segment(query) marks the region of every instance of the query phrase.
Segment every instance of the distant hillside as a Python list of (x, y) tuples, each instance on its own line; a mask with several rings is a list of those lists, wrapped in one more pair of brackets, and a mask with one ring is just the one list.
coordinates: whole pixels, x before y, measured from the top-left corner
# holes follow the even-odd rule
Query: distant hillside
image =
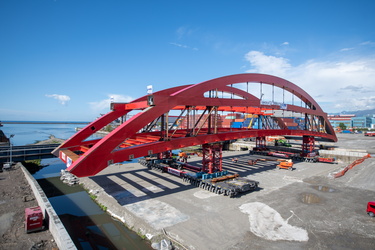
[(366, 116), (371, 116), (375, 115), (375, 109), (371, 109), (369, 110), (350, 111), (344, 111), (340, 114), (353, 114), (357, 116), (357, 117)]

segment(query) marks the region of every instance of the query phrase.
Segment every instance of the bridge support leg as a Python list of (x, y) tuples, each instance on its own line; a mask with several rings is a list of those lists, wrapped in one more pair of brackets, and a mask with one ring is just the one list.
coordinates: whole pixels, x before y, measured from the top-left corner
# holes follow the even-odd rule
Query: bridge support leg
[(202, 171), (208, 173), (222, 172), (222, 145), (220, 144), (203, 144), (202, 146), (203, 152), (202, 167)]
[(256, 148), (260, 150), (265, 150), (266, 148), (266, 140), (265, 136), (261, 136), (263, 137), (256, 137)]
[(168, 151), (166, 151), (158, 153), (158, 159), (171, 159), (172, 157), (172, 151), (170, 150)]
[(302, 147), (302, 156), (306, 157), (315, 156), (315, 138), (312, 136), (303, 136)]

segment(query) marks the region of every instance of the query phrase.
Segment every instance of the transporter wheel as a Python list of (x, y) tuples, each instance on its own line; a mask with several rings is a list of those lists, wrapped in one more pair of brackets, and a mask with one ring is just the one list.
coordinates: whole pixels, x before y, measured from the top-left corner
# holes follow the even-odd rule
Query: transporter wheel
[(375, 215), (373, 212), (369, 212), (368, 214), (369, 216), (374, 217)]
[(294, 168), (290, 167), (289, 170), (292, 171), (293, 169)]

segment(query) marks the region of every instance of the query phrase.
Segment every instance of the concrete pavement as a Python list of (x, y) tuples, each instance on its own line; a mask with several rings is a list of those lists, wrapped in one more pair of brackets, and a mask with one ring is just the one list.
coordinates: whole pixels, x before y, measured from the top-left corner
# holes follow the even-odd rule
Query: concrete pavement
[[(232, 199), (200, 189), (184, 182), (179, 178), (171, 175), (150, 170), (137, 163), (110, 166), (96, 176), (81, 179), (85, 187), (98, 196), (98, 202), (106, 206), (109, 212), (124, 222), (132, 229), (156, 241), (164, 237), (163, 228), (170, 237), (179, 242), (187, 249), (319, 249), (369, 249), (375, 245), (375, 218), (370, 218), (365, 212), (367, 201), (375, 200), (374, 177), (375, 160), (371, 158), (350, 171), (341, 179), (331, 179), (332, 173), (346, 166), (342, 164), (308, 163), (302, 162), (294, 164), (294, 171), (275, 168), (276, 162), (259, 162), (254, 166), (247, 165), (247, 160), (260, 158), (256, 155), (250, 155), (246, 152), (223, 152), (224, 168), (232, 172), (236, 172), (243, 176), (260, 182), (258, 190)], [(200, 164), (201, 158), (194, 157), (190, 159), (190, 164)], [(236, 157), (240, 160), (236, 163), (231, 162), (231, 157)], [(374, 140), (365, 142), (372, 147)], [(351, 145), (349, 141), (346, 145)]]

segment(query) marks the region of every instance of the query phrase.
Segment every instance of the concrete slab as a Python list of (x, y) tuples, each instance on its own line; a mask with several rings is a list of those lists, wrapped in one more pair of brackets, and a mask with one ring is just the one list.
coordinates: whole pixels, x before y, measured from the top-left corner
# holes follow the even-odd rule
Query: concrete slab
[[(350, 171), (341, 179), (331, 179), (332, 173), (346, 166), (342, 164), (308, 163), (303, 162), (295, 163), (293, 171), (275, 168), (277, 162), (260, 162), (254, 166), (247, 165), (247, 160), (259, 158), (246, 152), (223, 152), (223, 161), (225, 168), (231, 172), (236, 172), (243, 176), (260, 182), (260, 188), (256, 191), (234, 198), (217, 195), (190, 185), (175, 176), (150, 170), (137, 163), (132, 163), (121, 165), (112, 165), (96, 176), (82, 179), (84, 186), (98, 196), (98, 202), (108, 207), (108, 211), (135, 230), (145, 235), (153, 235), (153, 241), (163, 238), (163, 228), (171, 238), (179, 242), (187, 249), (332, 249), (371, 249), (375, 244), (375, 220), (367, 215), (365, 210), (367, 202), (375, 199), (374, 159), (367, 161), (359, 168)], [(201, 158), (191, 157), (189, 163), (200, 165)], [(230, 160), (236, 156), (239, 160), (236, 164)]]

